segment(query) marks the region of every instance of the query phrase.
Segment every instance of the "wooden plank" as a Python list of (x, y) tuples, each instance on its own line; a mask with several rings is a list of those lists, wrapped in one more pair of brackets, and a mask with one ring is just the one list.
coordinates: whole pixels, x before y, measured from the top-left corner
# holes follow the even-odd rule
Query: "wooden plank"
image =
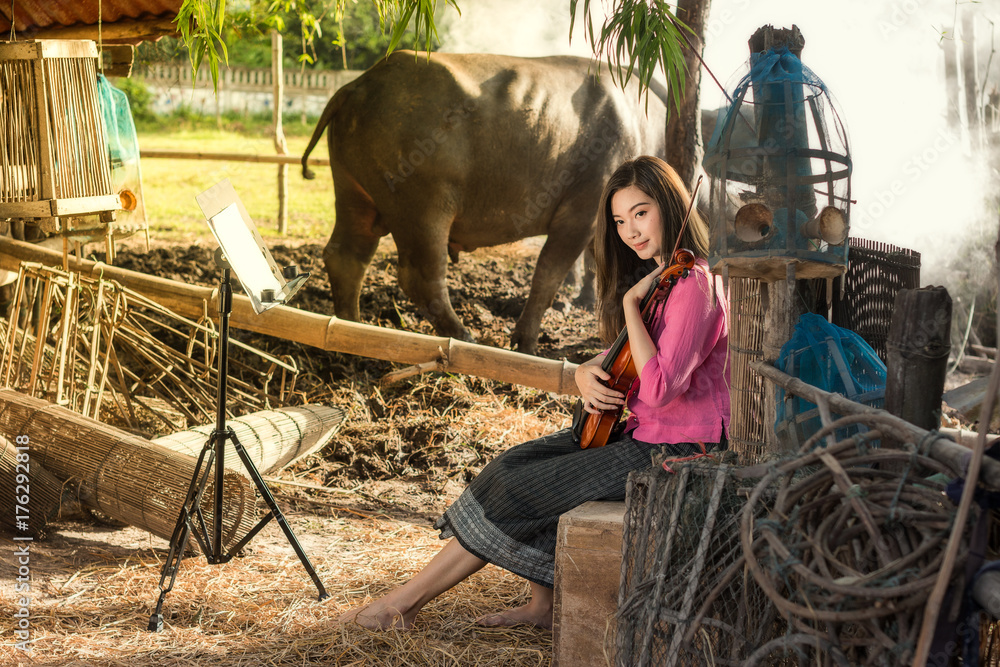
[(53, 156), (51, 142), (51, 126), (47, 102), (47, 87), (45, 69), (41, 60), (36, 60), (33, 64), (36, 114), (38, 145), (37, 144), (39, 171), (40, 199), (51, 200), (55, 195)]
[(974, 409), (976, 414), (984, 398), (989, 381), (988, 377), (980, 377), (958, 387), (949, 390), (943, 394), (942, 399), (949, 407), (956, 410), (964, 416), (968, 417)]
[(121, 19), (112, 23), (104, 22), (100, 27), (100, 36), (97, 24), (89, 25), (55, 26), (41, 29), (33, 33), (35, 37), (52, 40), (86, 39), (96, 41), (99, 37), (105, 44), (117, 42), (130, 43), (145, 40), (153, 40), (162, 36), (179, 36), (178, 28), (172, 17), (164, 17), (143, 20)]
[(788, 263), (794, 264), (796, 279), (801, 280), (819, 278), (834, 278), (844, 274), (847, 268), (843, 265), (811, 261), (791, 260), (787, 257), (734, 257), (721, 260), (713, 267), (713, 271), (720, 272), (722, 266), (728, 267), (729, 277), (746, 278), (756, 278), (766, 282), (777, 282), (786, 278)]
[(606, 651), (613, 658), (616, 613), (621, 572), (622, 535), (625, 510), (625, 502), (587, 502), (560, 517), (557, 535), (553, 622), (553, 666), (558, 667), (602, 667), (611, 663), (605, 658)]
[(90, 40), (72, 40), (64, 39), (52, 40), (38, 40), (41, 50), (41, 54), (43, 58), (97, 58), (98, 53), (96, 43)]
[(921, 428), (932, 430), (940, 426), (941, 403), (951, 344), (950, 336), (952, 312), (952, 300), (945, 287), (928, 287), (917, 289), (902, 289), (896, 295), (887, 344), (887, 376), (884, 408), (889, 412)]
[(52, 216), (50, 201), (22, 201), (18, 202), (4, 202), (0, 203), (0, 217), (7, 218), (46, 218)]
[(102, 46), (100, 65), (101, 70), (105, 76), (112, 77), (130, 77), (133, 68), (135, 47), (132, 45), (105, 45)]
[(0, 60), (33, 60), (41, 57), (41, 47), (37, 41), (25, 41), (21, 42), (12, 42), (0, 43)]
[(51, 215), (55, 217), (91, 214), (107, 211), (116, 211), (122, 209), (119, 194), (104, 195), (66, 199), (51, 199)]

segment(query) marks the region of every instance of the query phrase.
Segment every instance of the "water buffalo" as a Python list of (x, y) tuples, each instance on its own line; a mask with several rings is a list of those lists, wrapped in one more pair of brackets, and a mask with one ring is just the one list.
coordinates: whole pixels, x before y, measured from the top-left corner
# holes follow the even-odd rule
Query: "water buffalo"
[(548, 235), (537, 260), (530, 293), (512, 335), (512, 342), (522, 353), (535, 351), (541, 319), (572, 265), (592, 239), (599, 197), (606, 179), (622, 160), (641, 154), (663, 154), (666, 107), (664, 89), (656, 85), (647, 100), (617, 88), (606, 70), (595, 77), (598, 66), (588, 59), (573, 57), (524, 58), (483, 54), (420, 54), (404, 51), (394, 53), (336, 92), (323, 112), (302, 158), (304, 178), (314, 178), (305, 161), (327, 127), (335, 195), (336, 224), (323, 253), (337, 316), (358, 320), (361, 282), (381, 237), (391, 233), (397, 247), (399, 285), (441, 335), (470, 340), (471, 336), (452, 308), (446, 283), (447, 262), (459, 253), (539, 235)]

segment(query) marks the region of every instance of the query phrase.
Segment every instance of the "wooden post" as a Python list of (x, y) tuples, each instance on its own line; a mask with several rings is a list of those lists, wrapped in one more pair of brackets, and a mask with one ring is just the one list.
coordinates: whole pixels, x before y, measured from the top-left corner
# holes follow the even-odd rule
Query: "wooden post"
[[(764, 361), (769, 364), (774, 364), (780, 353), (781, 348), (791, 337), (800, 316), (806, 311), (803, 299), (799, 298), (795, 276), (795, 262), (789, 262), (785, 281), (765, 282), (761, 283), (761, 299), (764, 316), (764, 332), (762, 346)], [(787, 445), (780, 441), (774, 428), (777, 412), (776, 391), (765, 391), (765, 406), (764, 413), (767, 453), (779, 453), (787, 450)]]
[(885, 410), (925, 430), (936, 430), (940, 425), (941, 402), (951, 344), (950, 339), (952, 300), (945, 287), (928, 287), (920, 289), (902, 289), (897, 294), (887, 342), (887, 380), (885, 396)]
[[(276, 152), (280, 155), (287, 155), (287, 144), (283, 133), (282, 122), (283, 90), (282, 35), (277, 31), (273, 29), (271, 33), (272, 45), (273, 105), (274, 141)], [(287, 201), (288, 189), (287, 177), (288, 173), (288, 164), (279, 164), (278, 169), (278, 230), (280, 234), (287, 234), (288, 205)]]
[(960, 123), (959, 105), (959, 94), (957, 44), (954, 27), (949, 27), (943, 31), (946, 36), (942, 41), (944, 60), (946, 95), (947, 104), (946, 115), (948, 127), (958, 127)]
[[(763, 356), (766, 363), (773, 364), (778, 357), (781, 348), (790, 338), (800, 315), (804, 313), (803, 300), (797, 297), (795, 262), (788, 261), (785, 280), (761, 283), (761, 298), (764, 315), (764, 339), (762, 345)], [(763, 52), (773, 47), (787, 46), (796, 57), (800, 57), (805, 41), (799, 29), (794, 25), (789, 29), (776, 29), (769, 24), (758, 29), (747, 42), (751, 54)], [(774, 430), (777, 404), (774, 390), (765, 393), (764, 419), (767, 438), (767, 453), (777, 453), (784, 448)]]

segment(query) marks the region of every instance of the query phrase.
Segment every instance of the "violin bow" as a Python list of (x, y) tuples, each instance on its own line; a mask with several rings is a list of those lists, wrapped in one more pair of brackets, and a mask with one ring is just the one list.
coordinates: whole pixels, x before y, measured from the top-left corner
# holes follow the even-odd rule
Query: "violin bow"
[(668, 259), (668, 263), (673, 261), (673, 258), (680, 246), (683, 235), (684, 232), (695, 203), (697, 194), (703, 181), (704, 175), (699, 175), (699, 176), (694, 189), (692, 192), (688, 208), (682, 223), (675, 245), (671, 254)]

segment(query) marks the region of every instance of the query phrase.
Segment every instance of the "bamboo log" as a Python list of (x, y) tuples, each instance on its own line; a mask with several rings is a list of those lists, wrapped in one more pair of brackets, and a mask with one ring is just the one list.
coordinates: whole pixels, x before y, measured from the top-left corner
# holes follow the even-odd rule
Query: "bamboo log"
[[(170, 539), (193, 476), (196, 462), (192, 457), (175, 452), (59, 406), (6, 389), (0, 389), (0, 432), (10, 437), (25, 436), (29, 443), (30, 463), (44, 467), (61, 480), (78, 480), (81, 501), (113, 518), (142, 528), (164, 539)], [(247, 477), (227, 471), (223, 492), (224, 501), (223, 534), (225, 545), (233, 545), (250, 530), (256, 521), (254, 489)], [(201, 505), (208, 523), (212, 525), (214, 475)]]
[[(301, 164), (301, 156), (279, 155), (266, 155), (231, 153), (222, 153), (187, 151), (179, 151), (159, 149), (140, 149), (140, 158), (159, 158), (182, 159), (217, 161), (234, 161), (281, 164)], [(315, 158), (309, 157), (306, 162), (311, 165), (324, 166), (330, 166), (330, 160), (325, 158)]]
[[(394, 330), (342, 320), (285, 306), (278, 306), (258, 315), (254, 312), (249, 299), (242, 295), (234, 295), (230, 325), (235, 328), (261, 333), (327, 350), (413, 365), (438, 360), (446, 361), (447, 370), (536, 388), (560, 394), (580, 395), (573, 376), (577, 365), (564, 360), (557, 361), (447, 338)], [(197, 319), (203, 315), (208, 303), (208, 312), (218, 313), (218, 290), (152, 276), (78, 258), (70, 258), (69, 269), (91, 276), (115, 280), (183, 316)], [(0, 236), (0, 269), (17, 270), (21, 261), (37, 262), (51, 266), (62, 266), (63, 254)]]
[[(318, 451), (328, 444), (342, 424), (345, 416), (340, 409), (317, 405), (307, 405), (258, 412), (227, 420), (226, 425), (231, 428), (261, 474), (272, 473), (296, 460)], [(171, 450), (197, 457), (216, 428), (215, 423), (152, 439), (153, 443)], [(227, 465), (240, 472), (245, 471), (232, 442), (227, 440), (224, 458)]]
[[(827, 392), (784, 373), (771, 365), (761, 361), (750, 362), (750, 367), (772, 382), (792, 393), (806, 398), (815, 403), (827, 401), (834, 412), (844, 415), (869, 414), (880, 415), (885, 420), (881, 428), (899, 441), (917, 443), (926, 448), (929, 456), (945, 464), (964, 476), (971, 462), (972, 450), (951, 440), (942, 434), (927, 431), (885, 411), (854, 402), (838, 394)], [(983, 459), (979, 476), (984, 483), (995, 489), (1000, 489), (1000, 462), (987, 458)]]

